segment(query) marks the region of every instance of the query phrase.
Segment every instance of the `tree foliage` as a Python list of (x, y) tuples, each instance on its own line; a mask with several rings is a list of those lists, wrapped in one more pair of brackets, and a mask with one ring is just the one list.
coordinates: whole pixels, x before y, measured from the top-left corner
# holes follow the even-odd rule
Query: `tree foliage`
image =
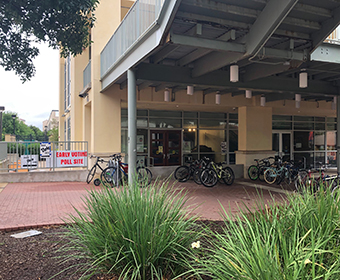
[[(4, 135), (7, 134), (12, 134), (13, 136), (14, 130), (14, 125), (15, 127), (15, 131), (16, 139), (19, 140), (28, 140), (33, 141), (35, 140), (40, 141), (44, 141), (45, 139), (45, 135), (43, 131), (42, 131), (37, 127), (32, 125), (28, 126), (23, 122), (19, 120), (16, 113), (10, 112), (5, 112), (2, 114), (3, 118), (3, 122), (2, 139), (4, 142)], [(16, 115), (16, 117), (14, 121), (13, 120), (12, 115)]]
[(83, 48), (85, 48), (90, 44), (89, 33), (90, 28), (94, 25), (95, 18), (93, 13), (97, 6), (99, 0), (0, 0), (0, 64), (7, 71), (14, 71), (20, 78), (24, 82), (31, 79), (35, 73), (35, 69), (33, 64), (33, 60), (39, 53), (39, 49), (32, 44), (40, 42), (47, 42), (51, 48), (60, 48), (62, 56), (82, 54)]

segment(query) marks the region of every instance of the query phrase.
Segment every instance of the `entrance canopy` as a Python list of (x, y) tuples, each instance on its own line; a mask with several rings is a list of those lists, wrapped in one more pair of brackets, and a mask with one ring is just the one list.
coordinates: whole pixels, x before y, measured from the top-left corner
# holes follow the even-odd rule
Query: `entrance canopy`
[[(219, 1), (205, 0), (169, 0), (144, 3), (144, 0), (137, 0), (118, 29), (122, 29), (130, 21), (135, 20), (136, 24), (131, 27), (144, 26), (143, 32), (131, 39), (124, 50), (117, 36), (117, 30), (101, 54), (102, 67), (101, 72), (103, 92), (117, 82), (123, 89), (127, 84), (127, 70), (132, 68), (136, 70), (136, 81), (140, 90), (153, 86), (157, 92), (169, 87), (174, 92), (185, 89), (189, 85), (194, 86), (194, 90), (201, 91), (206, 94), (218, 91), (222, 94), (229, 94), (233, 96), (244, 94), (245, 90), (252, 90), (253, 95), (265, 95), (267, 102), (283, 99), (294, 99), (296, 93), (300, 93), (302, 100), (324, 100), (331, 101), (333, 97), (339, 95), (340, 65), (340, 46), (324, 42), (330, 33), (340, 24), (340, 1), (332, 0), (223, 0)], [(301, 72), (307, 72), (308, 87), (299, 87), (299, 77)], [(156, 18), (149, 23), (144, 22), (145, 18), (138, 15), (146, 10)], [(231, 82), (231, 65), (235, 65), (239, 78)], [(112, 55), (119, 47), (122, 51), (111, 60)]]

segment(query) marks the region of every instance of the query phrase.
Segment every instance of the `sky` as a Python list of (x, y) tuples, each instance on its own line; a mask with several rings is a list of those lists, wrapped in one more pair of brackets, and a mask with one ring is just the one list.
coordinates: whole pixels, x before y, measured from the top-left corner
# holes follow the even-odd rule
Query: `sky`
[(18, 75), (17, 77), (14, 72), (6, 71), (0, 66), (0, 79), (1, 83), (0, 98), (0, 106), (5, 106), (5, 112), (12, 112), (17, 114), (19, 118), (25, 120), (26, 125), (34, 125), (42, 130), (42, 122), (48, 119), (52, 110), (59, 110), (59, 99), (58, 95), (59, 89), (59, 55), (58, 51), (48, 47), (45, 43), (38, 45), (40, 53), (33, 62), (36, 69), (36, 74), (31, 80), (26, 82), (23, 85)]

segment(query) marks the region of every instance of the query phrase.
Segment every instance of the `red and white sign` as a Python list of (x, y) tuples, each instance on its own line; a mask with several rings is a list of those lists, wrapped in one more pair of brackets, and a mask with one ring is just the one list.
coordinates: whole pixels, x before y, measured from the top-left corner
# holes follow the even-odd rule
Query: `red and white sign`
[(81, 151), (77, 150), (79, 151), (57, 151), (55, 152), (56, 160), (56, 167), (78, 167), (87, 166), (87, 151)]

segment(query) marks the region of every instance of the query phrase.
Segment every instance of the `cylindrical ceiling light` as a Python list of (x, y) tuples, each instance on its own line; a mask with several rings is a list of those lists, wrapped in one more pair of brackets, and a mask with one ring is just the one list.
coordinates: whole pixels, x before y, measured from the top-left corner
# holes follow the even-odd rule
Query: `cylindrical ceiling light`
[(304, 71), (302, 71), (301, 73), (300, 71), (299, 78), (299, 87), (302, 88), (307, 88), (308, 84), (308, 73)]
[(245, 97), (248, 98), (252, 98), (252, 91), (250, 90), (246, 90), (245, 93)]
[(215, 97), (215, 102), (218, 106), (221, 102), (221, 95), (219, 91), (217, 91)]
[(265, 106), (266, 100), (265, 96), (263, 94), (260, 99), (260, 104), (263, 108)]
[(295, 100), (296, 102), (300, 102), (301, 100), (301, 94), (295, 94)]
[(187, 94), (189, 95), (193, 95), (194, 93), (194, 87), (192, 86), (187, 86)]
[(165, 102), (169, 102), (170, 100), (170, 92), (168, 88), (166, 88), (164, 92), (164, 100)]
[(239, 80), (239, 66), (236, 64), (234, 64), (230, 66), (230, 82), (238, 82)]

